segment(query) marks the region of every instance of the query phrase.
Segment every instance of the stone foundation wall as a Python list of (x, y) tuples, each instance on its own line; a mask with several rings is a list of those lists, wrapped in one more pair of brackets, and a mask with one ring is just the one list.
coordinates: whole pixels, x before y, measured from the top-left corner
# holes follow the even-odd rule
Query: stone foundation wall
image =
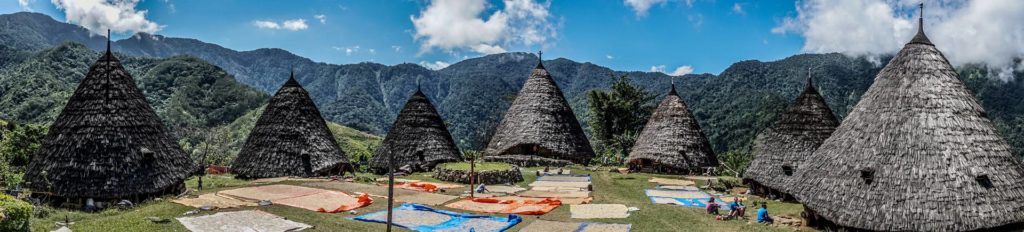
[[(505, 170), (493, 170), (477, 172), (477, 183), (481, 183), (489, 185), (498, 184), (506, 184), (519, 182), (524, 180), (522, 175), (518, 167), (513, 166), (511, 169)], [(435, 170), (433, 177), (438, 180), (468, 184), (470, 183), (470, 178), (469, 171), (459, 170), (454, 170), (446, 169), (439, 165)]]

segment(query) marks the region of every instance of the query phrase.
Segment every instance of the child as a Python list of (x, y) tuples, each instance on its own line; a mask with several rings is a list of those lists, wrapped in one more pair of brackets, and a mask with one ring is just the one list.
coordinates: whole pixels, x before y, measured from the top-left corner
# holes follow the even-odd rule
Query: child
[(719, 210), (720, 206), (716, 203), (714, 197), (711, 197), (706, 205), (706, 211), (708, 214), (715, 215), (719, 215)]
[(757, 222), (759, 223), (772, 224), (774, 220), (769, 216), (767, 209), (766, 203), (762, 202), (761, 207), (758, 211), (757, 214)]

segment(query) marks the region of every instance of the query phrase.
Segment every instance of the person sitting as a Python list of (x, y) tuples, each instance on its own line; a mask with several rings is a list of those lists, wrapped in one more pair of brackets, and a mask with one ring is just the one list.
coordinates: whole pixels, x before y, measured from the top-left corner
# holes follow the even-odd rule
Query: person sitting
[(557, 171), (557, 174), (560, 175), (563, 173), (563, 170), (560, 166)]
[(490, 192), (486, 187), (484, 183), (483, 185), (482, 183), (478, 185), (475, 191), (477, 193), (485, 193)]
[(758, 211), (757, 214), (757, 222), (759, 223), (772, 224), (774, 221), (769, 215), (767, 208), (766, 203), (762, 202), (761, 207)]
[(742, 200), (737, 197), (736, 199), (735, 197), (733, 202), (729, 204), (729, 218), (733, 218), (744, 217), (745, 219), (745, 205), (743, 205)]
[(710, 198), (706, 205), (706, 211), (708, 214), (715, 215), (719, 215), (719, 211), (720, 205), (719, 206), (716, 202), (715, 204), (715, 198), (713, 197), (711, 198)]

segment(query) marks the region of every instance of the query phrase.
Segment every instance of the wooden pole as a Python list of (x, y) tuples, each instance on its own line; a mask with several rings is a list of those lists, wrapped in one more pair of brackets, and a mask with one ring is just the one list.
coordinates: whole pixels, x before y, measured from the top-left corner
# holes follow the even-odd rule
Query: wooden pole
[(475, 157), (474, 157), (470, 159), (471, 168), (470, 173), (470, 182), (471, 186), (470, 191), (470, 199), (474, 198), (475, 188), (476, 188), (475, 183), (476, 178), (475, 167)]
[(393, 223), (392, 219), (393, 217), (393, 207), (394, 199), (393, 195), (394, 191), (394, 157), (392, 152), (388, 152), (388, 166), (389, 170), (388, 174), (389, 178), (388, 185), (387, 220), (387, 227), (386, 231), (391, 232)]

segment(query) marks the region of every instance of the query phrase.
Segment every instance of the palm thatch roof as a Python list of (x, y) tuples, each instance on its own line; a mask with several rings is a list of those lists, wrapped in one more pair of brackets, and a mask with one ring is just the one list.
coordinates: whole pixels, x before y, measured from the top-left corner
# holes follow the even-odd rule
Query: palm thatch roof
[(962, 231), (983, 230), (1010, 225), (1020, 226), (1024, 218), (1024, 167), (1019, 160), (1011, 155), (1009, 146), (944, 56), (927, 38), (922, 29), (881, 71), (855, 108), (828, 139), (803, 163), (793, 176), (792, 193), (821, 225), (862, 230), (891, 231)]
[(273, 96), (248, 137), (230, 169), (241, 178), (261, 178), (287, 176), (321, 176), (338, 173), (349, 167), (349, 161), (330, 131), (316, 106), (303, 88), (292, 75), (289, 79)]
[[(753, 159), (744, 174), (744, 178), (754, 182), (755, 193), (766, 196), (769, 191), (774, 195), (789, 195), (784, 187), (785, 180), (791, 176), (798, 167), (801, 161), (815, 151), (833, 132), (839, 123), (823, 98), (814, 87), (812, 79), (808, 77), (806, 87), (791, 106), (782, 114), (775, 125), (760, 133), (754, 141), (752, 152)], [(766, 187), (767, 191), (759, 190)]]
[(561, 91), (540, 60), (502, 119), (483, 154), (486, 160), (506, 162), (526, 166), (580, 164), (586, 164), (593, 158), (595, 154), (578, 121)]
[(714, 167), (718, 166), (718, 160), (709, 142), (692, 113), (688, 109), (686, 103), (679, 97), (673, 84), (670, 91), (665, 97), (651, 116), (644, 128), (638, 137), (634, 146), (628, 157), (628, 161), (632, 169), (644, 171), (677, 173), (686, 172), (697, 172), (706, 167)]
[(33, 156), (24, 177), (34, 191), (47, 193), (58, 198), (108, 200), (127, 199), (138, 200), (183, 189), (183, 181), (197, 167), (190, 158), (178, 145), (166, 129), (131, 76), (111, 52), (108, 45), (107, 51), (89, 70), (43, 139), (41, 147)]
[(423, 92), (417, 89), (404, 106), (375, 155), (370, 165), (375, 172), (380, 173), (388, 172), (388, 153), (394, 156), (395, 168), (409, 165), (422, 170), (429, 170), (440, 163), (461, 161), (462, 157), (443, 120), (427, 97)]

